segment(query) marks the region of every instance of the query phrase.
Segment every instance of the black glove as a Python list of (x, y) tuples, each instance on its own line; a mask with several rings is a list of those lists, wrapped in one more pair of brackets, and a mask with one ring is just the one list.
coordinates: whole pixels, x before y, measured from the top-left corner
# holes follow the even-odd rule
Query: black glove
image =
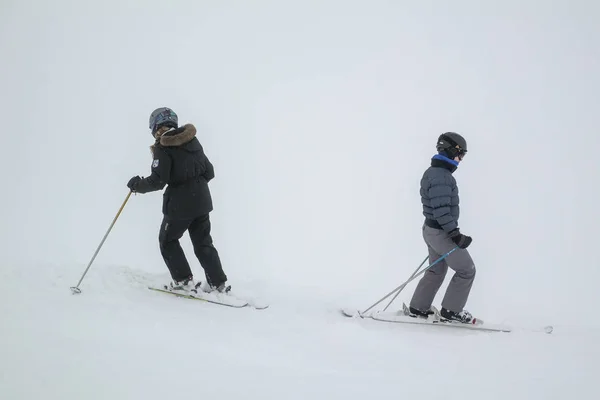
[(460, 248), (462, 249), (466, 249), (471, 243), (472, 242), (472, 238), (468, 236), (461, 234), (458, 228), (457, 228), (449, 232), (449, 236), (454, 243)]
[(142, 180), (142, 178), (138, 176), (134, 176), (128, 181), (127, 186), (131, 191), (135, 191), (136, 189), (137, 184)]

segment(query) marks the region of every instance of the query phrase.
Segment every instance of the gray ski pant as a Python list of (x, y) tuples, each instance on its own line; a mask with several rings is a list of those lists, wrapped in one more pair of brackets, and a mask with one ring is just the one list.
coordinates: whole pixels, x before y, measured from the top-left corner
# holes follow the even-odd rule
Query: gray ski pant
[[(411, 299), (410, 306), (421, 311), (429, 310), (435, 297), (443, 282), (449, 266), (455, 273), (448, 286), (441, 305), (450, 311), (461, 312), (467, 302), (476, 272), (474, 263), (468, 251), (459, 248), (425, 272), (419, 282)], [(422, 231), (423, 237), (427, 245), (429, 253), (429, 265), (456, 246), (445, 231), (423, 225)]]

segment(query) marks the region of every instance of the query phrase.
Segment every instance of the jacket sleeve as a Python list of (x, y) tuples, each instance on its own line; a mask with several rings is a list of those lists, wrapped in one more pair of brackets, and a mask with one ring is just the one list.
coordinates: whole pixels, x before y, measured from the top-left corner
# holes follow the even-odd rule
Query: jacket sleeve
[(136, 186), (135, 191), (139, 193), (147, 193), (163, 189), (165, 185), (169, 182), (170, 177), (172, 160), (168, 154), (164, 150), (157, 146), (154, 151), (154, 158), (151, 167), (151, 175), (141, 180)]
[(208, 182), (211, 180), (215, 177), (214, 168), (213, 164), (210, 161), (206, 155), (205, 157), (205, 164), (206, 170), (203, 176), (206, 180)]
[(428, 195), (430, 199), (434, 218), (439, 224), (445, 232), (450, 232), (458, 227), (457, 222), (451, 213), (452, 186), (451, 183), (446, 180), (436, 179), (432, 183), (428, 190)]

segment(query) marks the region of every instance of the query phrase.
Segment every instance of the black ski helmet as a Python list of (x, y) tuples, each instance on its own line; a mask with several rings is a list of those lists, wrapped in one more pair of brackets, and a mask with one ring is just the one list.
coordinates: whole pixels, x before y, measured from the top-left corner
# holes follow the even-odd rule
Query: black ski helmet
[(461, 159), (467, 152), (467, 143), (465, 139), (459, 134), (454, 132), (445, 132), (439, 136), (436, 147), (437, 151), (445, 153), (448, 157), (453, 159), (458, 155)]
[(151, 114), (149, 118), (149, 127), (151, 131), (152, 135), (161, 127), (166, 126), (174, 128), (178, 128), (178, 117), (176, 113), (171, 109), (167, 107), (161, 107), (154, 110)]

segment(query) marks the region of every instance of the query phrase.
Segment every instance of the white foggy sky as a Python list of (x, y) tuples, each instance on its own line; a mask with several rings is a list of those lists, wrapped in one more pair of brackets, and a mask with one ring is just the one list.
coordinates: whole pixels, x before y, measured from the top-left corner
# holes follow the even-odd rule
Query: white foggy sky
[[(598, 237), (598, 116), (599, 5), (590, 1), (456, 2), (326, 1), (283, 2), (257, 1), (2, 2), (0, 6), (0, 105), (3, 117), (2, 265), (33, 262), (71, 265), (75, 284), (128, 192), (125, 184), (131, 176), (150, 173), (148, 116), (155, 107), (170, 106), (179, 114), (181, 123), (192, 122), (217, 172), (211, 187), (214, 200), (213, 236), (230, 279), (256, 279), (273, 285), (282, 284), (358, 299), (367, 306), (404, 281), (427, 254), (421, 236), (420, 176), (429, 163), (438, 134), (454, 130), (466, 136), (470, 152), (456, 173), (462, 201), (460, 227), (475, 239), (470, 249), (479, 271), (467, 309), (507, 316), (518, 306), (534, 307), (547, 316), (575, 307), (577, 317), (588, 304), (597, 304), (598, 261), (595, 253)], [(113, 264), (167, 273), (156, 244), (163, 196), (160, 192), (132, 197), (91, 269)], [(197, 275), (201, 272), (186, 235), (182, 242)], [(402, 296), (408, 299), (415, 285)]]

